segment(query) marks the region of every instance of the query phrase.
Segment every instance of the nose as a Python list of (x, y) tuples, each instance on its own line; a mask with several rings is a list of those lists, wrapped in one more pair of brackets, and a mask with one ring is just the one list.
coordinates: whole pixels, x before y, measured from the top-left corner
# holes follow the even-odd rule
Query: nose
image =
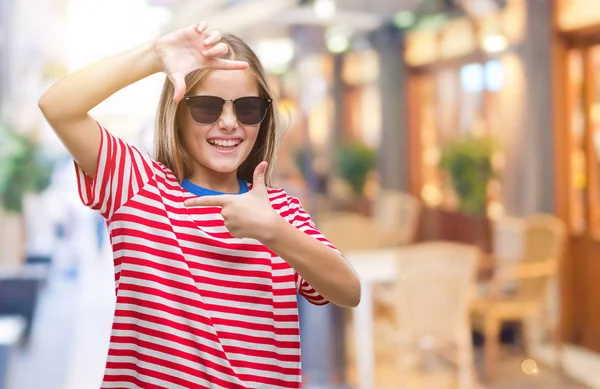
[(224, 105), (221, 115), (219, 119), (219, 128), (226, 130), (234, 130), (237, 126), (237, 119), (234, 112), (233, 105), (230, 101), (226, 101)]

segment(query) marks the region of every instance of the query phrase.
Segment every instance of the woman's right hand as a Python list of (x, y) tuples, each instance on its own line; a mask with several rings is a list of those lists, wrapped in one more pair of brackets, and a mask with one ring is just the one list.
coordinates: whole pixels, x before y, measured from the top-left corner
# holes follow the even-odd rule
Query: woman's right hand
[(179, 102), (183, 97), (186, 90), (185, 77), (194, 70), (207, 68), (229, 70), (240, 70), (248, 68), (248, 63), (243, 61), (230, 60), (218, 58), (228, 53), (228, 46), (221, 39), (220, 31), (207, 31), (208, 24), (204, 21), (200, 23), (183, 28), (170, 33), (156, 40), (153, 44), (153, 50), (164, 71), (174, 86), (174, 101)]

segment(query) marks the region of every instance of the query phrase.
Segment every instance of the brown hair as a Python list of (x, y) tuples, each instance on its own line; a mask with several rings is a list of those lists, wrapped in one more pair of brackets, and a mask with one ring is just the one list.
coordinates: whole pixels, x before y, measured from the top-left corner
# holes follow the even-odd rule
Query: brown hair
[[(168, 77), (164, 83), (159, 103), (155, 126), (155, 143), (154, 152), (156, 160), (169, 168), (175, 175), (180, 182), (191, 174), (191, 159), (182, 142), (176, 119), (179, 103), (173, 102), (174, 88)], [(265, 176), (268, 185), (274, 163), (279, 140), (277, 126), (277, 111), (274, 103), (272, 103), (264, 120), (260, 125), (259, 132), (254, 146), (247, 158), (238, 169), (237, 176), (242, 179), (252, 183), (254, 170), (260, 162), (265, 161), (269, 163)], [(253, 74), (259, 90), (259, 96), (273, 100), (273, 94), (267, 82), (264, 70), (256, 54), (246, 43), (236, 36), (227, 34), (222, 37), (222, 41), (229, 47), (228, 53), (220, 58), (249, 62), (249, 69)], [(201, 69), (192, 72), (186, 76), (186, 94), (206, 76), (210, 69)]]

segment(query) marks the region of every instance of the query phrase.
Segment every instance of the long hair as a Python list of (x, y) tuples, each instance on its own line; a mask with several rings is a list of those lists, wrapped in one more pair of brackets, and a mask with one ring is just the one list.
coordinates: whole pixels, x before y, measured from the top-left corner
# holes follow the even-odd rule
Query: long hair
[[(154, 156), (157, 161), (163, 164), (172, 171), (180, 183), (191, 174), (191, 158), (184, 147), (176, 119), (179, 103), (173, 102), (174, 88), (170, 80), (166, 79), (164, 83), (159, 103), (155, 126), (155, 139)], [(236, 172), (238, 177), (252, 184), (254, 170), (260, 162), (265, 161), (269, 163), (265, 176), (268, 185), (274, 164), (279, 141), (278, 126), (278, 116), (276, 106), (273, 102), (269, 107), (265, 118), (261, 124), (255, 144), (249, 155)], [(273, 94), (268, 84), (263, 67), (254, 51), (243, 41), (235, 35), (227, 34), (222, 37), (222, 41), (229, 47), (227, 54), (220, 58), (249, 62), (249, 69), (253, 75), (258, 87), (260, 97), (273, 100)], [(211, 69), (201, 69), (192, 72), (186, 76), (186, 93), (196, 86), (208, 73)]]

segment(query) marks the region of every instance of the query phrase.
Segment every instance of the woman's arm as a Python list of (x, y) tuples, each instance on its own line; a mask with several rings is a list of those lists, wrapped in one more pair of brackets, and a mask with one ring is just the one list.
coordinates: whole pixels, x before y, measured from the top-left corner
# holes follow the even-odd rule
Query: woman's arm
[(326, 299), (339, 306), (348, 307), (355, 307), (359, 304), (361, 294), (359, 277), (343, 257), (334, 250), (293, 226), (283, 218), (278, 218), (270, 236), (263, 238), (262, 243), (268, 248), (291, 265), (310, 285)]
[(46, 119), (75, 160), (89, 176), (95, 177), (97, 158), (101, 137), (96, 121), (87, 114), (93, 108), (118, 91), (131, 84), (161, 70), (161, 64), (156, 58), (149, 43), (99, 61), (69, 75), (59, 81), (43, 94), (38, 103), (41, 110)]
[(207, 24), (202, 22), (170, 33), (156, 40), (89, 65), (65, 77), (52, 86), (40, 99), (38, 104), (45, 117), (75, 160), (87, 175), (95, 177), (98, 152), (100, 145), (101, 136), (96, 123), (88, 114), (90, 110), (121, 89), (157, 72), (164, 71), (175, 86), (174, 101), (179, 102), (186, 90), (185, 76), (194, 70), (203, 68), (226, 69), (245, 69), (249, 65), (244, 62), (218, 59), (228, 51), (227, 45), (221, 41), (221, 35), (218, 31), (206, 32)]
[(213, 206), (222, 207), (221, 214), (228, 230), (234, 237), (256, 239), (288, 263), (313, 288), (324, 298), (337, 305), (347, 307), (356, 307), (360, 301), (360, 280), (348, 262), (335, 250), (297, 228), (274, 210), (271, 204), (264, 176), (268, 162), (261, 162), (255, 169), (252, 190), (242, 195), (228, 195), (206, 196), (189, 199), (184, 203), (187, 207), (200, 206)]

